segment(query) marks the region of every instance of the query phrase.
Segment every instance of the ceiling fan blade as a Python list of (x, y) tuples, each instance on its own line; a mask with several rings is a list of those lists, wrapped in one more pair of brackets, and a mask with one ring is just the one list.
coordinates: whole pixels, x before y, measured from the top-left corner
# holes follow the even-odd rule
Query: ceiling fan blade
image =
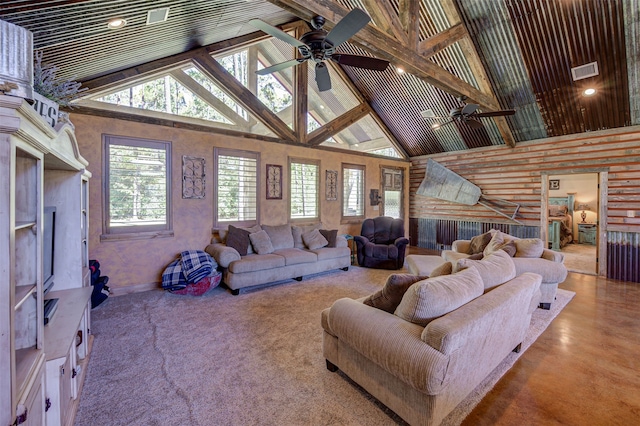
[(475, 104), (466, 104), (462, 109), (461, 111), (461, 115), (465, 116), (473, 113), (479, 108), (479, 105)]
[(503, 116), (507, 116), (514, 115), (516, 111), (512, 109), (512, 110), (489, 111), (475, 114), (474, 115), (474, 116), (479, 117), (490, 117)]
[(271, 67), (264, 68), (256, 71), (256, 74), (261, 75), (265, 75), (285, 69), (296, 65), (302, 62), (305, 59), (294, 59), (289, 61), (288, 61), (270, 66)]
[(368, 24), (371, 19), (363, 10), (356, 8), (348, 13), (343, 19), (339, 21), (331, 31), (326, 36), (325, 40), (332, 44), (336, 48), (354, 35)]
[(270, 35), (296, 47), (306, 47), (306, 45), (297, 39), (282, 31), (274, 27), (259, 19), (253, 19), (248, 22), (256, 28)]
[(315, 71), (315, 77), (316, 81), (319, 91), (327, 91), (331, 89), (331, 82), (328, 68), (326, 64), (321, 62), (316, 64)]
[(483, 124), (479, 121), (474, 118), (469, 118), (465, 120), (464, 121), (464, 122), (472, 128), (477, 129), (483, 128)]
[(388, 61), (372, 57), (355, 55), (337, 53), (330, 56), (331, 59), (340, 64), (379, 71), (384, 71), (390, 63)]
[(437, 130), (444, 126), (454, 122), (456, 120), (454, 119), (450, 119), (450, 120), (443, 123), (435, 123), (431, 126), (433, 130)]

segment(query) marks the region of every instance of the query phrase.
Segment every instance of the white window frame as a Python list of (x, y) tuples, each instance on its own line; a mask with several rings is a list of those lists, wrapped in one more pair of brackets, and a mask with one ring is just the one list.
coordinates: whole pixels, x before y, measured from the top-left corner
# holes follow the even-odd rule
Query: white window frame
[[(103, 141), (103, 231), (101, 237), (101, 241), (108, 240), (141, 239), (163, 237), (170, 237), (174, 236), (172, 225), (172, 191), (171, 142), (103, 134)], [(165, 224), (118, 226), (111, 226), (110, 207), (110, 177), (111, 173), (110, 148), (114, 145), (129, 147), (139, 147), (156, 149), (165, 151), (165, 195), (166, 201)]]
[[(364, 219), (366, 214), (365, 194), (366, 180), (366, 167), (363, 165), (344, 163), (342, 165), (342, 182), (341, 205), (341, 213), (343, 221), (356, 220)], [(345, 192), (348, 187), (346, 180), (347, 176), (352, 171), (357, 171), (361, 173), (361, 184), (359, 189), (360, 193), (359, 200), (358, 200), (362, 207), (362, 211), (361, 214), (349, 214), (346, 208), (347, 207), (345, 197)]]
[[(289, 192), (289, 208), (288, 217), (291, 222), (316, 222), (320, 221), (320, 160), (296, 158), (289, 157), (288, 162)], [(294, 187), (295, 182), (293, 177), (292, 168), (293, 164), (302, 164), (316, 166), (315, 197), (315, 216), (301, 216), (292, 217), (292, 203), (294, 198), (294, 194), (296, 190)]]
[[(260, 223), (260, 205), (261, 183), (260, 176), (261, 165), (259, 152), (230, 149), (216, 147), (214, 150), (214, 183), (215, 193), (213, 199), (213, 208), (214, 214), (213, 223), (215, 229), (226, 229), (229, 225), (249, 227)], [(220, 220), (218, 213), (219, 178), (220, 174), (219, 165), (219, 156), (235, 157), (249, 159), (254, 159), (256, 163), (256, 178), (255, 185), (256, 189), (255, 198), (255, 219), (231, 221), (229, 220)]]

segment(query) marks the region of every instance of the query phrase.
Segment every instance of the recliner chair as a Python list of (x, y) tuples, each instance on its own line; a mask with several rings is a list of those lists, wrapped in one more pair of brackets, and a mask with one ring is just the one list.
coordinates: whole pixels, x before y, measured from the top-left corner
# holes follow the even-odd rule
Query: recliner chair
[(403, 267), (405, 255), (406, 247), (409, 241), (404, 235), (404, 220), (385, 216), (380, 216), (373, 218), (365, 219), (362, 225), (361, 235), (353, 237), (356, 243), (358, 264), (365, 267), (396, 270)]

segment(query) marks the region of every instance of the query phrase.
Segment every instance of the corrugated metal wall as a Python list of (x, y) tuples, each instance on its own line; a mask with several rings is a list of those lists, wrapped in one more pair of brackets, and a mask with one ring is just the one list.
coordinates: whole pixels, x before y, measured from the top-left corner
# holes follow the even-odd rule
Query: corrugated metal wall
[(640, 233), (614, 232), (608, 232), (607, 257), (607, 275), (609, 278), (634, 282), (640, 282)]

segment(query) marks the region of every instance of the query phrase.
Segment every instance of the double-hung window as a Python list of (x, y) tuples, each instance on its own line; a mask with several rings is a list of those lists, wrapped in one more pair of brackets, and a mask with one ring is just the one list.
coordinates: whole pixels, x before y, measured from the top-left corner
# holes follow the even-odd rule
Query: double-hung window
[(260, 153), (254, 152), (220, 148), (215, 148), (214, 153), (214, 176), (216, 192), (214, 199), (214, 227), (224, 227), (230, 224), (241, 226), (249, 226), (259, 223), (259, 176), (258, 169), (260, 161)]
[(103, 167), (105, 187), (104, 196), (104, 226), (102, 239), (143, 238), (147, 236), (172, 236), (171, 203), (171, 142), (103, 135), (104, 163)]
[(343, 192), (342, 213), (343, 219), (360, 219), (365, 217), (365, 165), (342, 164), (342, 170), (343, 181), (342, 184)]
[(320, 219), (319, 208), (319, 174), (320, 165), (318, 160), (297, 159), (289, 158), (290, 206), (290, 220), (316, 221)]

